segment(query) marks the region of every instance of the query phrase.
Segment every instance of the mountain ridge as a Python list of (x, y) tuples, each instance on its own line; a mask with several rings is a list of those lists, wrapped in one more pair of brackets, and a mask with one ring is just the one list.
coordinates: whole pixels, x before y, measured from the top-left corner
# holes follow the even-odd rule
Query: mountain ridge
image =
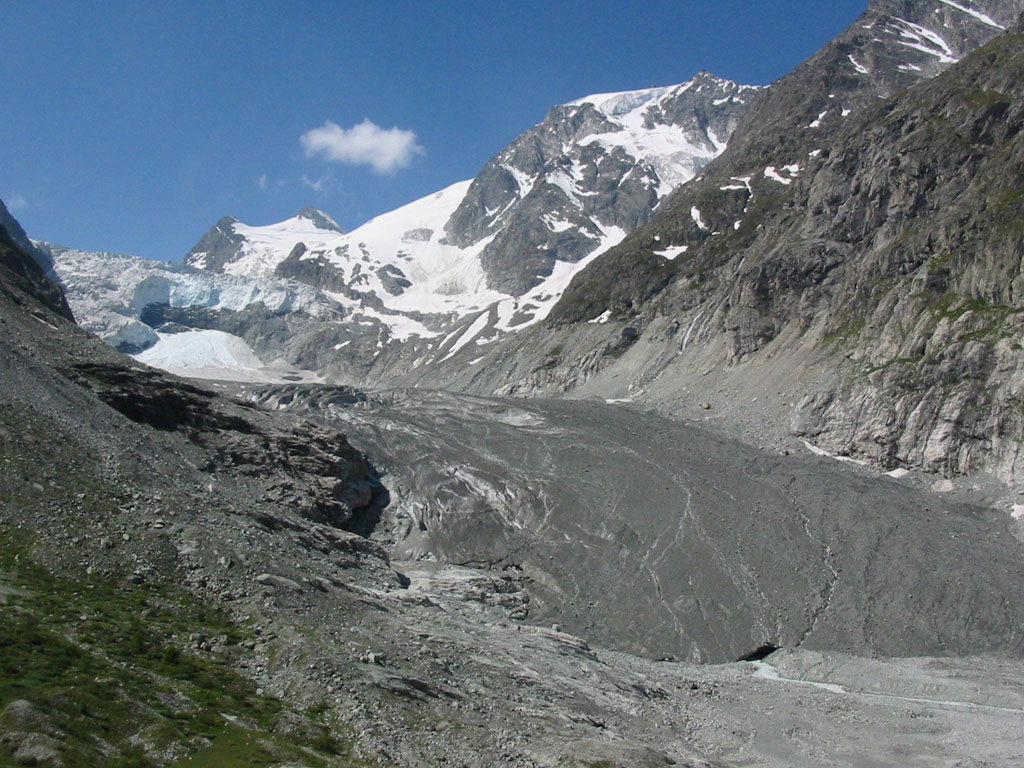
[[(147, 329), (141, 312), (170, 330), (192, 327), (237, 334), (264, 360), (280, 359), (337, 381), (355, 382), (379, 381), (541, 321), (574, 273), (645, 218), (654, 204), (721, 150), (747, 100), (758, 91), (702, 72), (682, 85), (587, 97), (553, 108), (544, 122), (530, 129), (488, 163), (476, 180), (461, 182), (375, 218), (350, 233), (342, 233), (329, 215), (313, 210), (272, 225), (250, 226), (233, 217), (223, 217), (184, 258), (194, 283), (205, 273), (218, 276), (204, 293), (215, 296), (218, 280), (290, 280), (305, 284), (349, 322), (345, 331), (336, 322), (317, 329), (304, 317), (287, 318), (287, 310), (268, 306), (271, 317), (261, 310), (201, 299), (191, 313), (176, 300), (151, 309), (136, 305), (139, 292), (121, 274), (115, 280), (131, 297), (106, 293), (107, 308), (96, 305), (104, 286), (89, 287), (80, 265), (58, 266), (67, 272), (72, 302), (82, 300), (82, 312), (97, 314), (90, 324), (125, 350), (140, 352), (161, 340), (153, 326)], [(284, 342), (282, 326), (290, 327), (297, 338)], [(175, 286), (183, 281), (177, 271), (166, 280)], [(154, 262), (144, 271), (153, 275), (162, 268)], [(244, 329), (240, 318), (250, 318), (254, 326)], [(83, 255), (63, 257), (81, 263)], [(171, 359), (163, 351), (152, 359)]]
[[(553, 108), (546, 119), (499, 152), (472, 181), (458, 183), (341, 235), (301, 216), (268, 227), (252, 227), (225, 217), (194, 248), (187, 261), (201, 271), (232, 272), (298, 281), (314, 288), (337, 319), (318, 324), (317, 315), (287, 319), (287, 310), (154, 307), (146, 315), (170, 331), (192, 327), (241, 335), (260, 359), (281, 361), (327, 380), (355, 384), (403, 383), (506, 394), (573, 392), (646, 399), (675, 413), (694, 413), (683, 388), (702, 390), (696, 381), (674, 387), (659, 371), (679, 367), (673, 358), (686, 350), (693, 366), (737, 379), (743, 361), (755, 360), (780, 335), (804, 338), (777, 293), (800, 306), (857, 248), (850, 232), (828, 237), (801, 263), (759, 268), (735, 255), (768, 242), (762, 229), (829, 157), (830, 143), (912, 83), (926, 82), (1010, 24), (1024, 4), (987, 1), (965, 5), (951, 0), (873, 1), (861, 17), (834, 41), (766, 90), (735, 85), (705, 72), (678, 86), (587, 96)], [(774, 398), (770, 442), (791, 444), (793, 436), (819, 440), (831, 452), (851, 453), (889, 468), (904, 464), (960, 474), (980, 465), (963, 457), (936, 459), (936, 449), (917, 445), (942, 426), (934, 422), (904, 446), (876, 422), (844, 440), (826, 426), (828, 409), (844, 424), (827, 370), (819, 366), (820, 380), (792, 382), (792, 393)], [(762, 432), (755, 416), (737, 417)], [(789, 283), (810, 287), (811, 293), (792, 292)], [(656, 333), (648, 340), (643, 331), (655, 319)], [(152, 359), (173, 359), (167, 350)]]
[[(997, 234), (1012, 222), (1017, 113), (1013, 44), (1019, 41), (1019, 25), (933, 79), (854, 112), (827, 137), (777, 142), (767, 155), (763, 138), (743, 136), (697, 180), (668, 199), (658, 217), (577, 276), (551, 314), (547, 331), (518, 341), (525, 347), (560, 346), (565, 356), (547, 365), (535, 354), (511, 368), (516, 352), (503, 349), (497, 374), (479, 373), (478, 385), (506, 392), (569, 390), (581, 393), (608, 391), (617, 370), (629, 393), (680, 413), (691, 413), (702, 400), (726, 401), (756, 434), (763, 409), (771, 411), (777, 441), (784, 434), (817, 441), (827, 450), (892, 467), (919, 466), (952, 476), (988, 468), (1009, 483), (1021, 473), (1014, 445), (1020, 434), (1013, 417), (1015, 354), (999, 340), (1012, 337), (1016, 319), (1012, 269), (1014, 246), (1011, 238), (976, 256), (980, 221), (991, 221)], [(761, 399), (755, 410), (725, 397), (724, 388)], [(743, 376), (774, 379), (779, 387), (762, 392)], [(673, 262), (653, 254), (669, 245), (687, 250)], [(798, 92), (807, 75), (798, 70), (782, 91)], [(782, 164), (803, 157), (798, 173), (781, 175)], [(769, 93), (755, 109), (777, 115)], [(715, 388), (700, 379), (711, 369), (724, 385)], [(983, 276), (987, 269), (1008, 281), (1000, 288)], [(928, 215), (948, 220), (933, 231)], [(1008, 205), (1005, 218), (992, 219), (994, 211)], [(608, 336), (629, 329), (628, 342)], [(986, 179), (1007, 179), (1003, 191)]]

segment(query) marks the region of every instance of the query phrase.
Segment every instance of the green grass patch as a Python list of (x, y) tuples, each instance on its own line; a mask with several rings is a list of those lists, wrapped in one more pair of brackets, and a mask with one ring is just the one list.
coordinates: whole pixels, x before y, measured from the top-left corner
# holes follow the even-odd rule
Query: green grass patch
[[(60, 761), (68, 768), (146, 768), (162, 764), (155, 757), (173, 747), (190, 755), (172, 765), (233, 767), (240, 766), (304, 765), (312, 768), (367, 765), (352, 757), (353, 741), (340, 735), (323, 722), (327, 707), (317, 708), (301, 735), (274, 733), (274, 723), (285, 706), (279, 699), (258, 694), (252, 684), (231, 670), (230, 655), (251, 633), (216, 606), (201, 603), (178, 587), (159, 583), (129, 584), (98, 578), (64, 579), (33, 562), (31, 548), (0, 532), (0, 712), (0, 732), (40, 732), (55, 738)], [(199, 652), (189, 648), (189, 636), (197, 632), (216, 639), (227, 649), (222, 653)], [(0, 765), (13, 765), (17, 739), (0, 745)], [(134, 743), (140, 739), (151, 751)], [(29, 703), (8, 707), (18, 700)]]
[[(294, 758), (294, 755), (288, 754), (274, 741), (266, 739), (266, 735), (235, 725), (230, 724), (219, 727), (211, 736), (211, 743), (183, 759), (172, 763), (173, 768), (222, 768), (226, 766), (243, 766), (255, 768), (275, 766)], [(312, 766), (320, 766), (326, 763), (322, 760), (307, 757), (304, 764)]]
[(980, 108), (985, 108), (997, 103), (1003, 103), (1008, 104), (1012, 103), (1011, 97), (1001, 92), (994, 90), (980, 90), (967, 95), (966, 100), (973, 106)]

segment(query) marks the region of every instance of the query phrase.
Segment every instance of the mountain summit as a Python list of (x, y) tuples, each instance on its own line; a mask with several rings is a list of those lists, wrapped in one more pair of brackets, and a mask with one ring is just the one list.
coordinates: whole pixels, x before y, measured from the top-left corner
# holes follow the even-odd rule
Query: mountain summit
[(322, 210), (310, 207), (305, 207), (298, 213), (296, 218), (302, 218), (308, 220), (315, 227), (320, 230), (333, 231), (343, 235), (346, 231), (338, 224), (334, 218)]

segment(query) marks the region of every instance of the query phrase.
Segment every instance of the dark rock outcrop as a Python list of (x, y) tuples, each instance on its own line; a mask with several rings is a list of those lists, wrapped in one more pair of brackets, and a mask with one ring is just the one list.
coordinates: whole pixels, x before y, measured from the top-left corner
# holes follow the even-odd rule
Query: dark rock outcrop
[(206, 233), (184, 258), (184, 263), (189, 266), (214, 272), (223, 272), (224, 265), (233, 262), (239, 255), (245, 241), (244, 237), (235, 231), (234, 226), (240, 221), (232, 216), (225, 216), (218, 221), (211, 230)]
[(310, 207), (305, 207), (296, 216), (310, 220), (318, 229), (337, 232), (344, 235), (345, 231), (337, 222), (334, 218), (322, 210)]
[[(37, 249), (27, 250), (17, 241), (27, 242), (24, 232), (8, 214), (0, 202), (5, 223), (0, 228), (0, 266), (8, 284), (14, 285), (66, 320), (74, 322), (74, 317), (60, 285), (44, 271), (44, 267), (33, 253), (39, 253)], [(6, 229), (7, 224), (11, 226), (14, 235)], [(16, 298), (18, 294), (9, 294), (12, 298)]]

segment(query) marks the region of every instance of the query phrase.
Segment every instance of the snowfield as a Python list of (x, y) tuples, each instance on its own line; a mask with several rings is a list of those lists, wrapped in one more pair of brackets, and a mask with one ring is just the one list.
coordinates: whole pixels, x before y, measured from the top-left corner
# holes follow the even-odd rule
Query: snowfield
[(196, 330), (174, 334), (158, 334), (159, 340), (154, 346), (133, 357), (141, 362), (181, 376), (216, 380), (272, 383), (282, 383), (286, 381), (320, 381), (318, 376), (283, 365), (267, 366), (243, 339), (223, 331), (209, 330)]

